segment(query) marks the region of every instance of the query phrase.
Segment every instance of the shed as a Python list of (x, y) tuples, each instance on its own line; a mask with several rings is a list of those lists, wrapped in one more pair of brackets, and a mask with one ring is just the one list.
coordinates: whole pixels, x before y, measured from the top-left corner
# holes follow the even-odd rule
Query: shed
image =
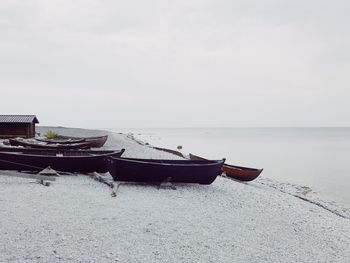
[(0, 138), (9, 138), (18, 137), (31, 138), (35, 136), (35, 124), (40, 123), (35, 115), (0, 115)]

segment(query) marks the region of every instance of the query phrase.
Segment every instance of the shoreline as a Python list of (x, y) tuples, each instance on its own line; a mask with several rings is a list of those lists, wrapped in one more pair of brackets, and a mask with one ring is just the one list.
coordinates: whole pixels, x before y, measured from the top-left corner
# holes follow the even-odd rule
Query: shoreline
[[(281, 182), (275, 179), (267, 178), (259, 176), (256, 180), (258, 180), (260, 184), (266, 185), (277, 190), (281, 192), (295, 197), (320, 207), (334, 214), (343, 218), (350, 219), (350, 209), (337, 202), (333, 200), (326, 200), (325, 197), (315, 194), (311, 196), (313, 192), (312, 188), (302, 185), (295, 184), (287, 182)], [(169, 152), (174, 151), (180, 154), (173, 153), (175, 156), (181, 154), (185, 158), (187, 157), (181, 152), (175, 150), (158, 147), (153, 145), (146, 141), (137, 138), (135, 134), (130, 132), (125, 135), (139, 144), (146, 147), (150, 147), (157, 150)], [(239, 181), (226, 177), (230, 180), (240, 183), (245, 183), (240, 181)]]
[[(272, 187), (278, 182), (270, 182), (264, 177), (248, 183), (237, 182), (220, 176), (210, 186), (196, 185), (176, 184), (176, 190), (168, 189), (158, 189), (153, 186), (141, 184), (124, 184), (118, 188), (116, 197), (111, 197), (108, 187), (83, 175), (61, 176), (48, 188), (25, 179), (6, 176), (0, 176), (0, 214), (2, 221), (0, 228), (0, 261), (51, 262), (190, 262), (276, 262), (282, 259), (288, 262), (317, 262), (321, 261), (344, 262), (349, 258), (350, 230), (349, 219), (343, 218), (319, 206), (280, 191)], [(106, 133), (110, 135), (105, 149), (126, 148), (125, 156), (135, 156), (139, 158), (181, 158), (140, 144), (126, 135), (111, 132), (69, 128), (58, 128), (70, 135), (92, 136)], [(300, 188), (301, 193), (309, 190)], [(283, 191), (289, 191), (285, 185)]]
[(190, 153), (208, 158), (215, 159), (225, 157), (227, 163), (246, 167), (265, 168), (262, 175), (280, 182), (306, 186), (311, 188), (325, 200), (334, 201), (349, 209), (350, 209), (350, 197), (348, 192), (350, 188), (349, 171), (346, 158), (350, 153), (350, 138), (349, 129), (301, 129), (297, 128), (282, 130), (273, 128), (268, 130), (258, 128), (250, 129), (238, 128), (216, 129), (191, 129), (181, 128), (173, 130), (165, 129), (111, 129), (112, 131), (133, 132), (139, 138), (152, 144), (176, 150), (178, 145), (182, 145), (181, 153)]

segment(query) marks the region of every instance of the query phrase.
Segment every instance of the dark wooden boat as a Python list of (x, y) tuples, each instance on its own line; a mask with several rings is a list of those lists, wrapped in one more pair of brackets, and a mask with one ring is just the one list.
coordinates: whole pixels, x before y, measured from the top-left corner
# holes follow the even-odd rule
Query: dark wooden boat
[(35, 138), (36, 141), (43, 142), (50, 144), (68, 144), (81, 143), (85, 141), (85, 139), (51, 139), (39, 138)]
[(160, 183), (166, 180), (171, 182), (188, 183), (211, 184), (221, 172), (222, 166), (225, 160), (202, 160), (198, 161), (186, 160), (164, 160), (148, 159), (126, 158), (118, 158), (112, 157), (107, 159), (109, 171), (115, 181), (147, 182)]
[(20, 146), (33, 148), (46, 149), (59, 149), (63, 150), (76, 149), (88, 149), (91, 147), (89, 143), (85, 142), (68, 144), (50, 144), (43, 142), (39, 142), (35, 140), (31, 139), (24, 139), (20, 138), (12, 139), (10, 137), (9, 141), (11, 146)]
[[(228, 177), (241, 181), (251, 181), (255, 179), (260, 175), (263, 170), (263, 169), (250, 168), (246, 167), (236, 166), (227, 164), (223, 164), (222, 170)], [(193, 160), (205, 160), (207, 159), (191, 154), (190, 155), (190, 159)]]
[(62, 150), (56, 151), (51, 149), (47, 150), (33, 149), (13, 149), (9, 151), (5, 151), (7, 147), (3, 147), (0, 151), (0, 170), (38, 171), (41, 171), (49, 166), (53, 169), (59, 172), (78, 172), (82, 173), (97, 172), (104, 173), (108, 171), (106, 160), (110, 157), (119, 157), (124, 153), (124, 149), (117, 151), (95, 151), (73, 150)]
[(65, 136), (61, 136), (61, 135), (56, 138), (61, 139), (65, 139), (78, 140), (82, 139), (84, 142), (89, 144), (91, 148), (99, 148), (103, 146), (106, 142), (108, 138), (108, 135), (91, 137), (79, 137)]

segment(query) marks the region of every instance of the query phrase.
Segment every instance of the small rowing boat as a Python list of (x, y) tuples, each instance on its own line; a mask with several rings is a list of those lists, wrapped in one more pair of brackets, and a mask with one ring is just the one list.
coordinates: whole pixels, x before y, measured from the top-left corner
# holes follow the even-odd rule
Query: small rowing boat
[(9, 141), (11, 146), (20, 146), (33, 148), (46, 149), (58, 149), (62, 150), (77, 149), (88, 149), (91, 147), (89, 143), (85, 142), (66, 144), (62, 144), (58, 143), (54, 144), (52, 143), (40, 142), (34, 139), (13, 138), (10, 138)]
[[(228, 177), (241, 181), (251, 181), (255, 179), (260, 175), (263, 170), (263, 169), (250, 168), (246, 167), (236, 166), (232, 165), (224, 164), (222, 168), (222, 170), (226, 175)], [(190, 159), (193, 160), (205, 160), (207, 159), (191, 154), (190, 155)]]
[(61, 135), (57, 137), (57, 139), (76, 140), (84, 140), (82, 141), (89, 144), (91, 148), (99, 148), (103, 146), (106, 142), (108, 138), (108, 135), (91, 137), (81, 137), (63, 136)]
[(189, 160), (166, 160), (148, 159), (126, 158), (111, 157), (107, 159), (109, 171), (115, 181), (122, 181), (160, 183), (166, 181), (170, 182), (183, 183), (211, 184), (221, 172), (222, 166), (225, 160), (201, 160), (197, 161)]
[(81, 143), (85, 141), (84, 139), (53, 139), (39, 138), (35, 138), (35, 140), (40, 142), (44, 142), (48, 144), (68, 144)]

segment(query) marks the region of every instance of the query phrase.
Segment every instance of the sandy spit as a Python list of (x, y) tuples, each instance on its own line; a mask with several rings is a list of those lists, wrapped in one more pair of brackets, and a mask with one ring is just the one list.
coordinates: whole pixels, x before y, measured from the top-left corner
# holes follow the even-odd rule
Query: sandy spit
[[(48, 187), (38, 184), (33, 180), (8, 176), (12, 173), (0, 171), (0, 262), (347, 262), (350, 257), (350, 220), (337, 215), (317, 205), (307, 202), (273, 187), (274, 183), (267, 184), (263, 178), (249, 183), (239, 183), (220, 176), (211, 186), (193, 185), (176, 185), (176, 190), (168, 189), (158, 189), (153, 186), (133, 184), (124, 184), (119, 187), (116, 197), (112, 197), (110, 188), (83, 175), (60, 177)], [(132, 156), (152, 158), (179, 158), (170, 154), (158, 151), (139, 144), (127, 135), (110, 133), (106, 148), (127, 148), (125, 156)], [(85, 136), (104, 134), (106, 132), (76, 129), (60, 128), (59, 133), (70, 135)], [(46, 128), (40, 128), (43, 133)]]

